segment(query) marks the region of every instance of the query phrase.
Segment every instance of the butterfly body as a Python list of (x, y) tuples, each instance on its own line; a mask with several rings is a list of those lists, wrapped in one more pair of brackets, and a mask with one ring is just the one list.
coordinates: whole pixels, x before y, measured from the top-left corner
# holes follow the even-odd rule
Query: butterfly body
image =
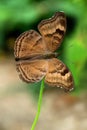
[(36, 54), (31, 56), (18, 58), (15, 58), (15, 61), (17, 62), (20, 61), (18, 62), (23, 61), (31, 61), (37, 59), (46, 59), (57, 58), (59, 55), (60, 54), (56, 52), (50, 53), (52, 52), (48, 52), (44, 54)]
[(28, 83), (31, 83), (38, 82), (42, 79), (44, 78), (45, 81), (48, 85), (53, 86), (62, 87), (66, 90), (72, 90), (74, 85), (73, 78), (71, 73), (64, 63), (58, 59), (57, 58), (59, 54), (55, 52), (59, 47), (63, 39), (64, 35), (66, 31), (66, 17), (64, 13), (62, 12), (56, 12), (54, 16), (51, 18), (46, 20), (40, 21), (42, 22), (38, 25), (38, 29), (40, 33), (40, 34), (37, 32), (33, 30), (27, 31), (20, 35), (17, 39), (15, 43), (14, 49), (14, 53), (16, 62), (17, 69), (19, 73), (20, 78), (24, 81)]

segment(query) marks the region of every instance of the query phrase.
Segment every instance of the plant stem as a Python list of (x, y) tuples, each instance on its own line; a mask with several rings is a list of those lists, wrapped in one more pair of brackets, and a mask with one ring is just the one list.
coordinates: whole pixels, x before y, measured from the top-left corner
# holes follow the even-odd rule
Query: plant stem
[(41, 109), (42, 98), (44, 87), (44, 78), (41, 83), (41, 86), (39, 96), (38, 102), (37, 111), (36, 115), (31, 128), (30, 130), (34, 130), (35, 127), (39, 118), (40, 113)]

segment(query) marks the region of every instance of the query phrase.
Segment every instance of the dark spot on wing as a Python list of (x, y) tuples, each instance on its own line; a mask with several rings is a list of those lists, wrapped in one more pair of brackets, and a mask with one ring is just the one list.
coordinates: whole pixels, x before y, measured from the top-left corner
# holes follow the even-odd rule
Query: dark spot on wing
[(66, 67), (65, 70), (62, 72), (61, 73), (62, 76), (66, 75), (69, 71)]

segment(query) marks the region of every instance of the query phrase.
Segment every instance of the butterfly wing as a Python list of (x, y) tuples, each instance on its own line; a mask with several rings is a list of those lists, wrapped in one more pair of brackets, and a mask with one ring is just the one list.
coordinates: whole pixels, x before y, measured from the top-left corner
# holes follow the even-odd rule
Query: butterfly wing
[(31, 57), (37, 54), (39, 54), (43, 53), (46, 49), (45, 45), (42, 38), (40, 34), (33, 30), (29, 30), (31, 31), (27, 31), (21, 34), (17, 39), (15, 43), (14, 50), (14, 54), (16, 59), (19, 58)]
[(54, 16), (52, 18), (45, 20), (41, 21), (39, 25), (38, 24), (38, 29), (43, 37), (46, 43), (47, 49), (48, 50), (53, 52), (54, 51), (59, 47), (63, 39), (64, 35), (66, 31), (66, 17), (64, 13), (62, 12), (56, 12)]
[(23, 61), (17, 62), (16, 67), (17, 65), (17, 70), (19, 73), (19, 77), (24, 81), (28, 83), (39, 82), (46, 74), (48, 67), (48, 62), (45, 60), (34, 60), (32, 61)]
[(49, 60), (48, 63), (48, 71), (45, 78), (45, 81), (48, 85), (53, 86), (62, 87), (66, 90), (72, 90), (74, 85), (73, 78), (71, 73), (67, 67), (62, 62), (56, 58), (53, 58)]

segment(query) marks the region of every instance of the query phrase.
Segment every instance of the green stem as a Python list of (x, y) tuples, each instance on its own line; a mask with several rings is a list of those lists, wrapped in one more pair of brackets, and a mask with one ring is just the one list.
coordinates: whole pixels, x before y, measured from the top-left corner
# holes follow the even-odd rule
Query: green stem
[(38, 103), (37, 112), (34, 120), (32, 125), (31, 130), (34, 130), (35, 127), (39, 118), (40, 113), (41, 109), (42, 98), (44, 87), (44, 78), (41, 83), (41, 86), (39, 96)]

